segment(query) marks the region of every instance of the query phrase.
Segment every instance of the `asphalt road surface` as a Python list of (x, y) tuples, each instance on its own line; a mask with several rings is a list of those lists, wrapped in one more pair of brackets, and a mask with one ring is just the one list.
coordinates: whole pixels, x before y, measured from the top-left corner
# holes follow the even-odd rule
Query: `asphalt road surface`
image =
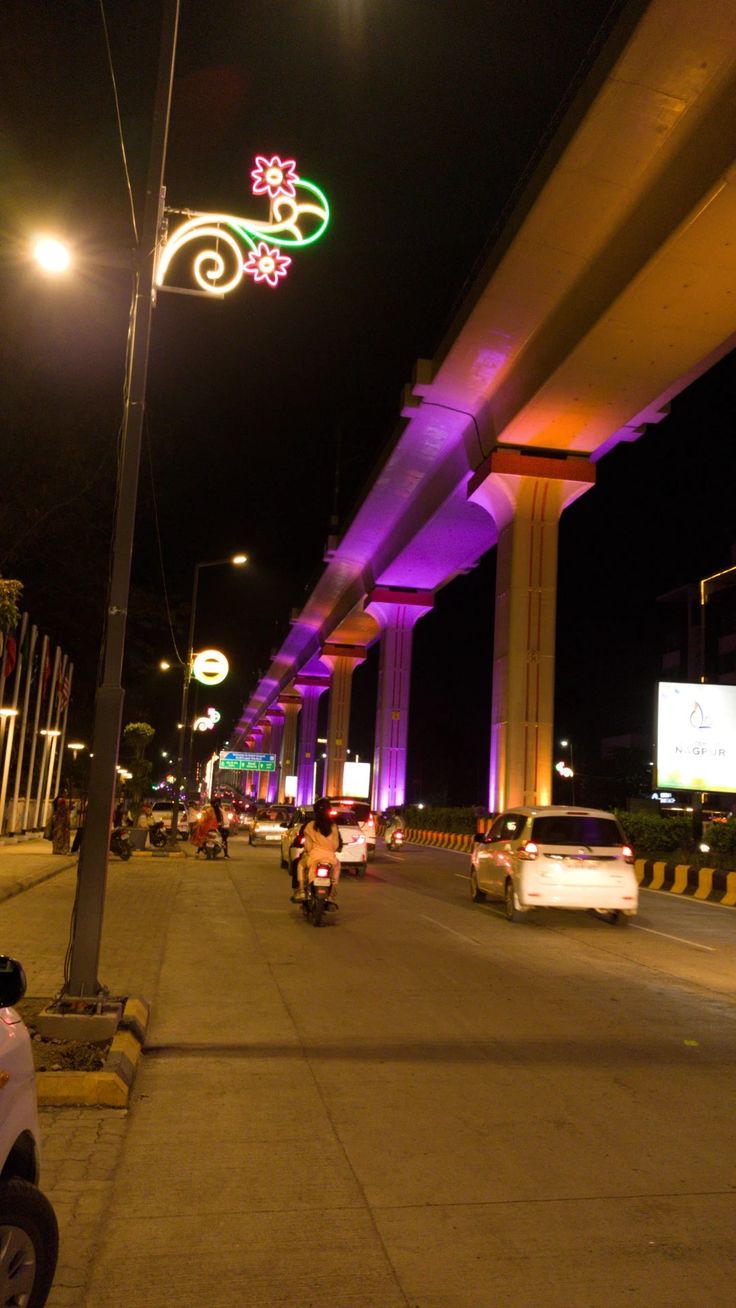
[[(466, 855), (410, 847), (395, 855), (380, 851), (365, 880), (342, 877), (339, 913), (315, 931), (289, 901), (290, 884), (276, 849), (252, 848), (237, 838), (229, 863), (186, 863), (169, 922), (148, 1050), (143, 1059), (85, 1308), (145, 1304), (147, 1308), (362, 1308), (731, 1308), (736, 1300), (736, 1148), (734, 1126), (736, 911), (645, 892), (637, 921), (614, 928), (588, 915), (542, 912), (519, 924), (507, 924), (498, 906), (469, 902)], [(157, 870), (150, 866), (129, 873), (150, 886)]]

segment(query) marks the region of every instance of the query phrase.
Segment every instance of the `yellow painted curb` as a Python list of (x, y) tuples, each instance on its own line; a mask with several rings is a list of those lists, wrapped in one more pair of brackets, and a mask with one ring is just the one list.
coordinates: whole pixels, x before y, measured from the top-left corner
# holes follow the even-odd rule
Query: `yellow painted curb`
[(120, 1108), (127, 1107), (137, 1065), (139, 1061), (150, 1015), (150, 1008), (144, 1000), (134, 998), (126, 1001), (122, 1021), (136, 1025), (134, 1031), (123, 1027), (114, 1034), (105, 1064), (99, 1071), (65, 1072), (38, 1072), (36, 1076), (37, 1098), (39, 1106), (102, 1106)]

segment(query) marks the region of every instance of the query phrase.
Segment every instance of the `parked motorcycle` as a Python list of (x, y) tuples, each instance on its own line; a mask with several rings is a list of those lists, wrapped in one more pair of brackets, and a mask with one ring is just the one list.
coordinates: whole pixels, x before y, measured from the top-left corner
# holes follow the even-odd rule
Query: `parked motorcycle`
[(315, 927), (319, 927), (322, 923), (324, 912), (337, 909), (337, 905), (331, 899), (333, 887), (333, 872), (330, 863), (319, 863), (310, 870), (308, 883), (306, 889), (305, 898), (301, 905), (304, 915)]
[(166, 846), (167, 842), (167, 834), (163, 821), (158, 821), (151, 824), (148, 831), (148, 837), (151, 847), (156, 848), (162, 848)]
[(128, 828), (124, 826), (118, 826), (113, 828), (110, 839), (110, 851), (124, 861), (130, 860), (132, 852)]

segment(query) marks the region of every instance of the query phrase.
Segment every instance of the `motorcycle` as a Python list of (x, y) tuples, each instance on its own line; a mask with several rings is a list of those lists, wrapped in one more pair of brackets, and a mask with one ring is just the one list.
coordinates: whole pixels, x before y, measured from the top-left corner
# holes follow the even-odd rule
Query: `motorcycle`
[(321, 926), (325, 911), (337, 910), (337, 904), (332, 902), (333, 877), (332, 866), (328, 863), (318, 863), (310, 871), (304, 900), (301, 905), (303, 914), (316, 927)]
[(392, 828), (387, 838), (387, 848), (390, 850), (400, 849), (403, 845), (405, 836), (403, 828)]
[(124, 861), (130, 860), (132, 852), (128, 829), (124, 826), (118, 826), (112, 829), (110, 840), (110, 852), (116, 855)]
[(148, 834), (149, 842), (152, 848), (162, 848), (166, 846), (167, 842), (167, 835), (163, 821), (159, 821), (152, 823), (149, 827)]

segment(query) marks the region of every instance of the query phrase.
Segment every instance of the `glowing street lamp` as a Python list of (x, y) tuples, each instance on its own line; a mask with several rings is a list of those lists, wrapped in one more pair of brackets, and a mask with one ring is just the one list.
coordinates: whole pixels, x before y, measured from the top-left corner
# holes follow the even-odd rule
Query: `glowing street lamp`
[(67, 744), (67, 748), (73, 752), (73, 760), (76, 762), (78, 752), (86, 748), (85, 744), (81, 742), (71, 742)]
[(71, 265), (71, 257), (68, 247), (58, 239), (50, 237), (38, 237), (33, 246), (33, 255), (36, 261), (44, 271), (53, 274), (65, 273)]
[(575, 777), (572, 741), (567, 739), (561, 739), (559, 743), (562, 749), (568, 749), (569, 753), (569, 766), (563, 763), (557, 763), (556, 769), (560, 775), (571, 781), (571, 798), (573, 805), (575, 802)]

